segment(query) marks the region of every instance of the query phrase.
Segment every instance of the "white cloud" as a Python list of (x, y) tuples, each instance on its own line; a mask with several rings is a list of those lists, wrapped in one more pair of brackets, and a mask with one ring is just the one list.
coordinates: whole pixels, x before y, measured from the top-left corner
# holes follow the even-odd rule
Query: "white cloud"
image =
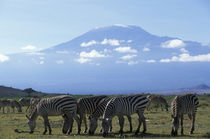
[(128, 65), (133, 65), (138, 64), (138, 61), (130, 61), (129, 60)]
[(56, 63), (59, 64), (64, 64), (64, 61), (62, 60), (57, 60)]
[(33, 55), (45, 55), (45, 53), (37, 52), (31, 52), (26, 54)]
[(100, 43), (103, 45), (107, 45), (108, 44), (112, 46), (119, 46), (120, 45), (120, 41), (115, 39), (105, 39)]
[(150, 60), (145, 61), (148, 63), (155, 63), (157, 61), (152, 59)]
[(138, 55), (124, 55), (126, 56), (119, 57), (123, 60), (128, 60), (132, 59)]
[(94, 40), (92, 40), (86, 43), (84, 42), (79, 45), (82, 47), (87, 47), (98, 43)]
[(2, 63), (8, 61), (9, 61), (10, 58), (8, 56), (1, 54), (0, 55), (0, 63)]
[(121, 53), (137, 53), (137, 50), (136, 49), (132, 49), (132, 48), (128, 46), (129, 47), (119, 47), (115, 49), (114, 50)]
[(44, 57), (39, 57), (40, 60), (44, 60), (46, 58)]
[(115, 24), (115, 26), (127, 28), (129, 28), (129, 26), (127, 25), (119, 24)]
[(126, 41), (129, 43), (130, 43), (133, 41), (131, 40)]
[(65, 51), (56, 51), (57, 54), (69, 54), (69, 51), (63, 50)]
[(177, 48), (184, 47), (186, 45), (183, 41), (178, 39), (173, 39), (175, 40), (170, 40), (165, 42), (161, 44), (162, 48)]
[(82, 63), (80, 64), (86, 63), (91, 61), (91, 59), (81, 57), (81, 58), (75, 60), (80, 63)]
[(189, 53), (189, 51), (184, 48), (182, 48), (179, 50), (183, 53)]
[(107, 57), (105, 55), (98, 52), (96, 50), (92, 50), (92, 51), (88, 53), (88, 52), (83, 51), (80, 53), (80, 57), (93, 58), (98, 58)]
[(22, 50), (30, 50), (31, 51), (32, 50), (36, 50), (37, 48), (37, 47), (32, 45), (28, 45), (24, 47), (21, 47)]
[(40, 61), (39, 65), (40, 64), (44, 64), (44, 61)]
[(146, 52), (150, 51), (150, 49), (146, 47), (145, 48), (144, 46), (143, 51)]
[(159, 61), (165, 63), (174, 62), (210, 62), (210, 53), (201, 55), (193, 56), (191, 56), (187, 53), (183, 53), (185, 54), (181, 54), (177, 57), (178, 56), (174, 56), (170, 59), (162, 59)]

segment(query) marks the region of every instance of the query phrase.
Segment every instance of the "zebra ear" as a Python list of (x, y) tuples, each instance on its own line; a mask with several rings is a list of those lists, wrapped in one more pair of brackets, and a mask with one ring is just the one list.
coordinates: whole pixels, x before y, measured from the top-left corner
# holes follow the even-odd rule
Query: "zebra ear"
[(30, 119), (28, 115), (26, 115), (26, 118), (29, 120)]

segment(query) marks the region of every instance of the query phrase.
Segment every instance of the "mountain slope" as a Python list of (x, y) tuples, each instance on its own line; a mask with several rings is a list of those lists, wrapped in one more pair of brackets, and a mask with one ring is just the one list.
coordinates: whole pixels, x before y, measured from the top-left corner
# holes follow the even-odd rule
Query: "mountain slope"
[(191, 86), (195, 84), (205, 83), (210, 84), (210, 75), (209, 71), (210, 67), (210, 47), (202, 45), (201, 43), (193, 41), (185, 41), (181, 39), (173, 37), (162, 37), (155, 35), (149, 33), (137, 26), (123, 25), (114, 25), (106, 27), (95, 28), (69, 41), (38, 52), (22, 53), (9, 55), (9, 61), (0, 64), (1, 71), (0, 69), (1, 82), (5, 85), (14, 85), (20, 88), (26, 88), (30, 87), (47, 92), (68, 93), (74, 94), (79, 93), (128, 93), (145, 91), (168, 90), (184, 87), (182, 86)]

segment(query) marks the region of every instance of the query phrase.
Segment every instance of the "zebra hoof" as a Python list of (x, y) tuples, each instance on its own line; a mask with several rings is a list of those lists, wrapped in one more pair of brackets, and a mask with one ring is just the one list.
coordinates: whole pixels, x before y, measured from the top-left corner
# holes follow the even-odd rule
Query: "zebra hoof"
[(189, 134), (192, 135), (193, 133), (193, 131), (190, 131)]

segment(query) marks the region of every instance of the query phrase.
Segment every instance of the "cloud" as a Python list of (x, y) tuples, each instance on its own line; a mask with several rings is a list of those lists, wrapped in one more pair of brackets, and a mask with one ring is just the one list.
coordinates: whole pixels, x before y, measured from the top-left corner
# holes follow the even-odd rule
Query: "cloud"
[(87, 52), (83, 51), (80, 53), (80, 57), (93, 58), (98, 58), (107, 57), (105, 55), (100, 53), (95, 50), (90, 51), (92, 52)]
[(187, 53), (183, 53), (183, 54), (178, 55), (180, 56), (174, 56), (170, 59), (162, 59), (159, 61), (165, 63), (174, 62), (210, 62), (210, 53), (206, 54), (199, 55), (195, 56), (191, 56)]
[(128, 46), (129, 47), (120, 47), (113, 49), (116, 51), (122, 53), (137, 53), (137, 50), (136, 49), (132, 49), (132, 48)]
[(183, 41), (178, 39), (173, 39), (175, 40), (170, 40), (165, 42), (161, 44), (162, 48), (178, 48), (186, 46), (186, 45)]
[(150, 60), (145, 61), (148, 63), (155, 63), (157, 61), (152, 59)]
[(107, 45), (108, 44), (112, 46), (119, 46), (120, 45), (120, 41), (115, 39), (105, 39), (100, 43), (103, 45)]
[(56, 51), (57, 54), (69, 54), (69, 51), (63, 50), (65, 51)]
[(39, 65), (40, 64), (44, 64), (45, 62), (44, 61), (40, 61)]
[(91, 61), (91, 59), (81, 57), (81, 58), (75, 60), (80, 63), (82, 63), (80, 64), (86, 63)]
[(184, 48), (182, 48), (179, 50), (183, 53), (189, 53), (189, 51)]
[(30, 50), (31, 51), (32, 50), (36, 50), (37, 48), (37, 47), (32, 45), (28, 45), (24, 47), (21, 47), (22, 50)]
[(128, 65), (133, 65), (138, 64), (138, 61), (130, 61), (129, 60)]
[(56, 63), (59, 64), (64, 64), (64, 61), (62, 60), (57, 60)]
[(138, 55), (124, 55), (126, 56), (119, 57), (123, 60), (128, 60), (132, 59)]
[(37, 52), (31, 52), (26, 54), (30, 55), (45, 55), (45, 53)]
[(2, 63), (8, 61), (9, 61), (10, 58), (8, 56), (1, 54), (0, 55), (0, 63)]
[(79, 45), (82, 47), (87, 47), (98, 43), (94, 40), (92, 40), (86, 43), (84, 42)]
[(143, 51), (146, 52), (150, 51), (150, 49), (146, 47), (145, 48), (144, 46)]
[(130, 43), (133, 41), (131, 40), (126, 41), (129, 43)]

